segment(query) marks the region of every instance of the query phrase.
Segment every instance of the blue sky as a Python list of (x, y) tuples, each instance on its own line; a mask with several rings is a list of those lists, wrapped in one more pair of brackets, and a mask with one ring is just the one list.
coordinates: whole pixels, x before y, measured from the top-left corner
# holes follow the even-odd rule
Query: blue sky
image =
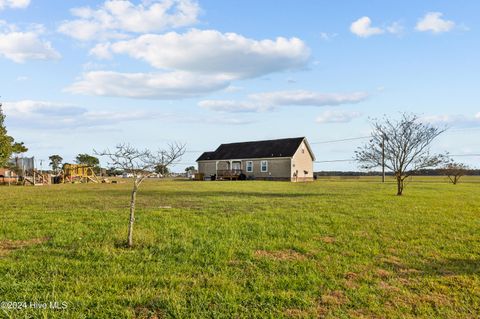
[[(456, 154), (478, 154), (480, 131), (479, 81), (480, 63), (479, 19), (480, 5), (477, 1), (232, 1), (155, 0), (135, 1), (84, 1), (0, 0), (0, 91), (10, 133), (30, 148), (29, 155), (46, 160), (51, 154), (59, 154), (71, 162), (76, 154), (100, 150), (123, 141), (155, 150), (174, 140), (186, 143), (189, 151), (175, 169), (180, 171), (194, 162), (200, 151), (214, 150), (220, 143), (250, 140), (303, 136), (309, 139), (319, 161), (349, 159), (362, 140), (324, 144), (317, 142), (369, 135), (369, 117), (396, 116), (402, 111), (418, 113), (426, 121), (451, 128), (432, 145), (434, 151)], [(354, 162), (316, 163), (316, 170), (358, 169)], [(455, 158), (477, 168), (479, 158), (464, 156)]]

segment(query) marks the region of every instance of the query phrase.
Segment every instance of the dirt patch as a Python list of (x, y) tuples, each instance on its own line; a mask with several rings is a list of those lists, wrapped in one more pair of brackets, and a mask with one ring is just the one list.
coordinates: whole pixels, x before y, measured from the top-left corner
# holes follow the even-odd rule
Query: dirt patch
[(316, 308), (304, 310), (303, 309), (293, 308), (286, 309), (283, 313), (285, 317), (290, 318), (325, 318), (325, 317), (328, 313), (328, 308), (320, 305), (319, 304)]
[(376, 271), (376, 275), (381, 278), (387, 278), (392, 276), (392, 273), (384, 269), (377, 269)]
[(46, 238), (36, 238), (25, 240), (0, 240), (0, 257), (5, 256), (11, 252), (15, 250), (20, 249), (27, 247), (44, 243), (48, 241), (50, 239), (45, 237)]
[(316, 309), (316, 317), (319, 318), (325, 318), (327, 316), (328, 312), (328, 308), (321, 305), (318, 305)]
[(378, 284), (378, 287), (382, 290), (390, 292), (400, 292), (400, 289), (397, 287), (393, 286), (386, 282), (382, 281), (381, 280)]
[(388, 253), (394, 255), (392, 254), (397, 254), (397, 249), (395, 248), (388, 248), (387, 251)]
[(321, 303), (325, 305), (336, 306), (342, 305), (346, 303), (348, 300), (343, 291), (337, 290), (336, 290), (323, 295), (322, 295), (321, 299)]
[(157, 319), (166, 318), (166, 315), (161, 311), (154, 311), (144, 307), (138, 307), (134, 309), (135, 315), (134, 319)]
[(347, 272), (345, 275), (345, 279), (350, 280), (355, 280), (358, 276), (359, 275), (353, 272)]
[(290, 308), (291, 309), (287, 309), (284, 311), (284, 315), (289, 318), (308, 318), (312, 315), (310, 313), (302, 309)]
[(419, 297), (420, 301), (429, 304), (434, 307), (444, 307), (452, 305), (450, 299), (446, 296), (442, 294), (436, 293), (431, 293), (433, 294), (423, 295)]
[(358, 280), (358, 274), (353, 272), (347, 272), (344, 277), (345, 279), (345, 286), (350, 289), (353, 289), (358, 287), (357, 278)]
[(402, 262), (401, 259), (395, 256), (388, 256), (381, 258), (381, 262), (397, 270), (407, 268)]
[(354, 309), (356, 310), (351, 310), (349, 311), (349, 315), (351, 318), (362, 319), (369, 319), (386, 318), (383, 316), (379, 316), (369, 312), (369, 311), (361, 309)]
[(240, 260), (232, 259), (234, 260), (229, 260), (227, 263), (228, 266), (239, 266), (243, 264), (244, 262)]
[(433, 309), (443, 308), (452, 306), (452, 302), (449, 297), (442, 294), (437, 293), (423, 294), (420, 295), (416, 294), (401, 294), (397, 292), (393, 296), (392, 303), (397, 306), (400, 305), (408, 307), (414, 309), (424, 306), (425, 307), (429, 307)]
[(354, 231), (353, 234), (355, 237), (360, 237), (364, 238), (371, 239), (371, 234), (369, 232), (363, 231)]
[(304, 254), (302, 254), (293, 250), (289, 249), (289, 250), (268, 251), (262, 250), (258, 250), (254, 252), (255, 257), (262, 258), (266, 258), (276, 260), (285, 261), (304, 260), (308, 257)]
[(315, 237), (316, 240), (321, 241), (328, 244), (332, 244), (336, 242), (336, 241), (335, 237), (329, 236), (326, 236), (322, 237)]
[(420, 270), (412, 268), (408, 268), (406, 269), (400, 269), (399, 272), (401, 275), (405, 275), (420, 274), (421, 272)]

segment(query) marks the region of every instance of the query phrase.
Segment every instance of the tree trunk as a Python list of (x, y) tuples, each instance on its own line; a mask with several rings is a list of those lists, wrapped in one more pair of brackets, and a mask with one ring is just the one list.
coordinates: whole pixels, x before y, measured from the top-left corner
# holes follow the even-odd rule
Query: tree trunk
[(135, 211), (136, 195), (138, 188), (137, 181), (134, 181), (134, 184), (131, 195), (130, 208), (130, 214), (128, 232), (128, 241), (127, 246), (132, 248), (133, 244), (133, 229), (135, 218)]
[(403, 192), (404, 184), (404, 179), (403, 181), (402, 176), (398, 175), (396, 176), (397, 182), (397, 196), (401, 196)]

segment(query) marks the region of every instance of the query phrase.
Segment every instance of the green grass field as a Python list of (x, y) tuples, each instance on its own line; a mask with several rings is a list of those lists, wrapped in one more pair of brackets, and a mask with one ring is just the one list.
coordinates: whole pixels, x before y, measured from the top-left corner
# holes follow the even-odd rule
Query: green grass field
[[(395, 196), (395, 183), (377, 183), (378, 178), (344, 179), (323, 179), (313, 183), (259, 182), (146, 181), (139, 194), (134, 249), (124, 249), (128, 218), (129, 184), (93, 185), (57, 185), (45, 187), (0, 187), (0, 302), (28, 302), (26, 309), (10, 309), (14, 304), (2, 303), (0, 318), (241, 318), (249, 317), (285, 318), (477, 318), (480, 313), (480, 179), (472, 177), (455, 186), (447, 183), (444, 178), (415, 178), (407, 186), (404, 197)], [(42, 303), (52, 301), (67, 302), (67, 309), (32, 309), (30, 302)]]

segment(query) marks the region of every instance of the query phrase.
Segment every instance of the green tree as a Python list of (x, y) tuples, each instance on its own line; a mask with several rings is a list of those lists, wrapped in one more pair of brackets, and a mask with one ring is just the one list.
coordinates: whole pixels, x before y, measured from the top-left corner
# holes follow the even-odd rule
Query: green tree
[(99, 160), (97, 157), (92, 156), (88, 154), (78, 154), (75, 161), (77, 164), (81, 164), (90, 166), (96, 174), (100, 173), (100, 169)]
[(93, 167), (99, 167), (99, 159), (96, 157), (92, 156), (88, 154), (78, 154), (76, 157), (75, 161), (77, 164), (81, 164), (86, 165)]
[(125, 172), (121, 169), (119, 169), (115, 167), (111, 167), (107, 169), (106, 170), (106, 175), (109, 176), (116, 176), (121, 175)]
[(0, 167), (2, 167), (6, 165), (12, 153), (12, 139), (11, 137), (7, 135), (7, 131), (5, 125), (4, 126), (5, 115), (4, 115), (0, 104)]
[(185, 168), (185, 172), (195, 171), (195, 167), (194, 166), (190, 166)]
[(25, 153), (29, 150), (28, 149), (24, 144), (23, 142), (14, 142), (12, 145), (12, 153), (15, 154), (20, 154)]
[(62, 165), (63, 158), (59, 155), (51, 155), (49, 158), (50, 162), (49, 164), (54, 172), (54, 173), (58, 173), (60, 169), (61, 163)]
[(155, 173), (160, 174), (164, 177), (170, 174), (170, 171), (167, 165), (163, 164), (159, 164), (155, 166)]
[(2, 105), (0, 102), (0, 167), (7, 165), (12, 154), (14, 153), (18, 154), (26, 152), (28, 150), (25, 146), (23, 142), (18, 143), (14, 141), (13, 137), (9, 136), (6, 128), (4, 123), (5, 119), (5, 116), (2, 109)]

